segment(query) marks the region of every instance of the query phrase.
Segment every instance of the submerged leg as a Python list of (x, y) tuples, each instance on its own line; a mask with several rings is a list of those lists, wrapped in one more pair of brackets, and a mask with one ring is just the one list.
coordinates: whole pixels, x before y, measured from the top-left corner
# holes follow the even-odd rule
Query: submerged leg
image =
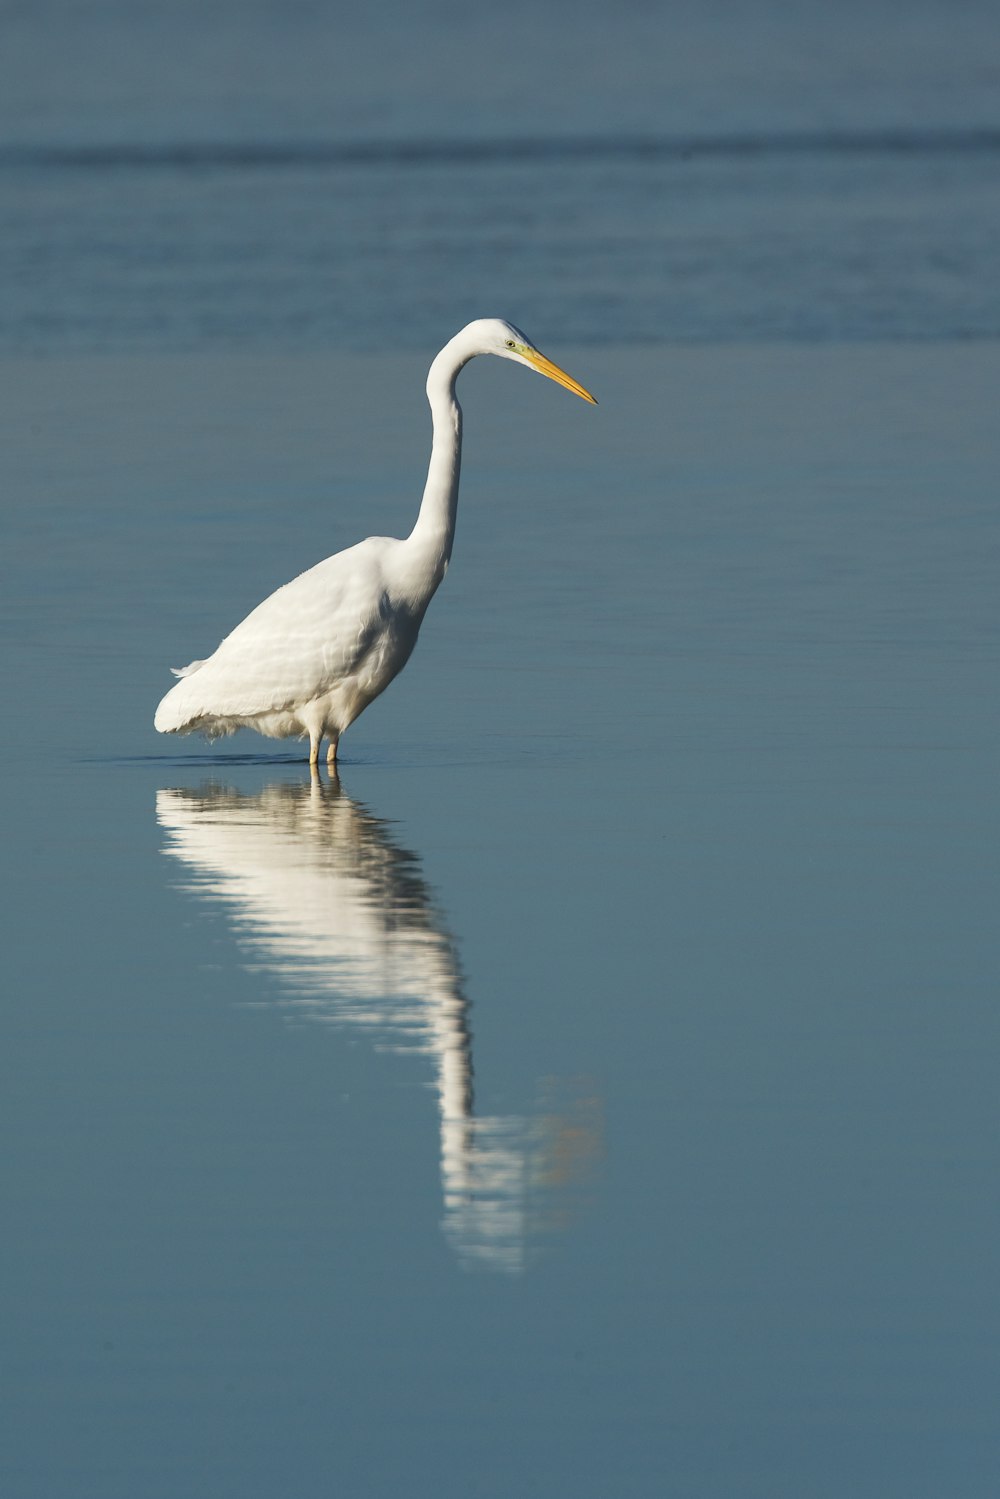
[(327, 756), (327, 764), (332, 767), (336, 764), (339, 741), (339, 736), (331, 736), (329, 740)]

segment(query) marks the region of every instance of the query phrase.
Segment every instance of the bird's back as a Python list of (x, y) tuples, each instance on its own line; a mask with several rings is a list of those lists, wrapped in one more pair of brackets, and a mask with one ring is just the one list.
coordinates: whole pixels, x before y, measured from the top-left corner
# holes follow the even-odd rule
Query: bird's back
[(192, 664), (159, 705), (154, 723), (162, 733), (201, 729), (210, 734), (223, 733), (261, 716), (291, 713), (320, 698), (363, 669), (373, 649), (391, 627), (397, 614), (390, 596), (393, 553), (403, 544), (391, 538), (372, 538), (322, 561), (267, 597), (222, 642), (210, 658)]

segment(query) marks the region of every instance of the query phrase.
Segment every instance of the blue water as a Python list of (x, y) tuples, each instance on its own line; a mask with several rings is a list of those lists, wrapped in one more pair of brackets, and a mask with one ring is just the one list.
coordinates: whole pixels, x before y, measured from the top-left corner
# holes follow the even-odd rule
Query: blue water
[[(8, 6), (0, 20), (0, 483), (5, 977), (0, 1478), (17, 1499), (265, 1499), (285, 1495), (938, 1499), (993, 1496), (998, 1465), (997, 796), (998, 327), (996, 17), (989, 5), (376, 7), (349, 18), (324, 5), (149, 4)], [(429, 443), (422, 384), (429, 356), (467, 318), (495, 310), (512, 318), (600, 398), (595, 409), (501, 361), (478, 360), (461, 375), (467, 443), (454, 560), (406, 672), (343, 738), (341, 778), (311, 777), (296, 743), (160, 739), (150, 722), (172, 666), (202, 655), (268, 591), (332, 550), (411, 525)]]
[(226, 348), (426, 349), (485, 310), (517, 309), (517, 322), (575, 342), (991, 338), (1000, 335), (995, 252), (1000, 233), (1000, 133), (878, 133), (550, 141), (479, 144), (466, 153), (436, 142), (415, 150), (405, 141), (359, 152), (313, 145), (218, 147), (16, 153), (0, 161), (0, 181), (15, 208), (3, 253), (7, 292), (0, 314), (0, 342), (17, 352)]
[(1000, 335), (995, 249), (1000, 233), (1000, 138), (994, 58), (1000, 27), (992, 4), (671, 6), (505, 6), (373, 6), (354, 19), (327, 5), (43, 4), (6, 13), (0, 60), (0, 348), (28, 354), (64, 351), (335, 348), (424, 351), (487, 310), (569, 342), (990, 338)]

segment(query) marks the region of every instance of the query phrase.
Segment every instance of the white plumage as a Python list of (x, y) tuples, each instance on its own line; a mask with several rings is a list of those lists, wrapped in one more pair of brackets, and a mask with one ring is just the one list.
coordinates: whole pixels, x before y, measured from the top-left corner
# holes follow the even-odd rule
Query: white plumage
[(592, 403), (593, 396), (538, 351), (519, 330), (502, 320), (486, 319), (469, 324), (443, 348), (431, 365), (426, 387), (433, 420), (433, 444), (427, 480), (415, 527), (406, 539), (372, 537), (319, 563), (264, 600), (222, 642), (213, 655), (174, 672), (180, 679), (161, 701), (153, 723), (159, 732), (202, 732), (213, 738), (246, 726), (270, 737), (309, 736), (311, 765), (317, 762), (322, 738), (329, 739), (328, 761), (335, 761), (340, 735), (400, 672), (412, 652), (428, 604), (447, 570), (453, 543), (460, 473), (462, 413), (454, 392), (458, 373), (471, 358), (487, 353), (514, 360), (543, 373)]

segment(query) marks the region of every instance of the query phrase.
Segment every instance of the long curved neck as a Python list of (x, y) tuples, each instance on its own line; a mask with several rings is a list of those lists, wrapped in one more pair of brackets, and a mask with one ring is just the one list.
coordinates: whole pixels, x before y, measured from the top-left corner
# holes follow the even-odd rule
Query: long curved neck
[(427, 478), (417, 519), (408, 541), (410, 547), (426, 555), (429, 566), (436, 575), (435, 586), (443, 576), (450, 560), (455, 528), (460, 475), (462, 432), (462, 412), (455, 393), (457, 375), (470, 356), (459, 351), (457, 337), (442, 349), (430, 367), (426, 389), (432, 415), (433, 433), (432, 449)]

